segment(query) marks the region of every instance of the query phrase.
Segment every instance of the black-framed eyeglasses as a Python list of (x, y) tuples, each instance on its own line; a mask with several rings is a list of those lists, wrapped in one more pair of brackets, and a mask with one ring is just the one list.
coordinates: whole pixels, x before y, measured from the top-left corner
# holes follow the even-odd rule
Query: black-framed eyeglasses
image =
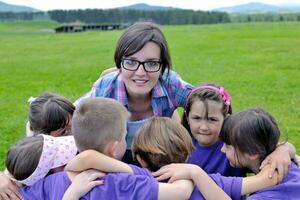
[(124, 58), (121, 62), (124, 69), (131, 71), (137, 71), (140, 65), (142, 65), (145, 71), (150, 73), (154, 72), (158, 72), (160, 70), (162, 63), (160, 61), (150, 60), (141, 62), (141, 61), (136, 60), (132, 59), (128, 59)]

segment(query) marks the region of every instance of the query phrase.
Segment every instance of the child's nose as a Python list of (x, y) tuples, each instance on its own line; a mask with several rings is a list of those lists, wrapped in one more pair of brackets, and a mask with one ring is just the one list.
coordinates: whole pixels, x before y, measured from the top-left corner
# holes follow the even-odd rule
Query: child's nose
[(200, 122), (200, 130), (208, 130), (208, 126), (206, 122), (203, 120), (204, 121)]

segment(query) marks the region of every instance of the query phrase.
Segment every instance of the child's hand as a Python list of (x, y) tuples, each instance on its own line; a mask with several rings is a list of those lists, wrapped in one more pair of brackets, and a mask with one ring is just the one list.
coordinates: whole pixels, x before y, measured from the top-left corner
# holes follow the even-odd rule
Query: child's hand
[(169, 178), (170, 178), (168, 182), (171, 183), (177, 180), (186, 179), (192, 179), (192, 173), (199, 167), (191, 164), (171, 164), (163, 167), (157, 171), (152, 173), (155, 178), (156, 176), (156, 180), (158, 181), (165, 180)]
[(19, 187), (12, 181), (11, 181), (9, 177), (2, 172), (0, 172), (0, 199), (4, 199), (2, 200), (8, 199), (12, 199), (21, 200), (22, 198), (19, 192), (18, 193)]
[(75, 177), (68, 189), (65, 193), (63, 199), (64, 200), (76, 200), (83, 196), (87, 193), (93, 188), (98, 185), (102, 185), (104, 183), (103, 180), (95, 180), (104, 176), (105, 176), (105, 174), (99, 171), (92, 169), (90, 169), (82, 172)]

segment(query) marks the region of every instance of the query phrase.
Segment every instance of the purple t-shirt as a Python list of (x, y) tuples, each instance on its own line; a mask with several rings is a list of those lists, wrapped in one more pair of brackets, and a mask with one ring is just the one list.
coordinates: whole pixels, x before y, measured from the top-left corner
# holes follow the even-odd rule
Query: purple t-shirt
[(277, 185), (274, 186), (254, 193), (247, 198), (247, 200), (262, 200), (260, 199), (267, 200), (281, 200), (285, 199), (290, 200), (299, 200), (300, 198), (300, 170), (293, 162), (291, 166), (287, 175), (283, 180), (282, 182)]
[(221, 149), (223, 145), (223, 141), (219, 141), (212, 145), (213, 146), (206, 147), (202, 146), (194, 139), (193, 138), (193, 143), (195, 147), (195, 149), (191, 154), (187, 162), (188, 163), (197, 165), (201, 167), (206, 173), (210, 174), (219, 173), (224, 176), (239, 176), (237, 177), (245, 176), (245, 172), (243, 169), (231, 167), (226, 155), (221, 152)]
[[(158, 197), (158, 182), (153, 178), (148, 170), (140, 168), (135, 166), (131, 166), (133, 169), (135, 175), (130, 174), (126, 173), (110, 173), (103, 177), (104, 183), (103, 185), (97, 186), (84, 196), (82, 199), (91, 199), (89, 200), (98, 199), (143, 199), (156, 200)], [(23, 199), (38, 200), (44, 199), (45, 200), (54, 200), (61, 199), (71, 183), (70, 179), (68, 177), (67, 173), (63, 171), (50, 175), (31, 186), (27, 186), (23, 187), (20, 191)]]
[[(215, 181), (218, 186), (232, 198), (232, 200), (238, 200), (242, 199), (241, 193), (242, 185), (242, 177), (226, 177), (219, 174), (210, 174), (209, 176)], [(199, 188), (195, 187), (189, 199), (192, 200), (200, 200), (205, 199), (198, 189)]]

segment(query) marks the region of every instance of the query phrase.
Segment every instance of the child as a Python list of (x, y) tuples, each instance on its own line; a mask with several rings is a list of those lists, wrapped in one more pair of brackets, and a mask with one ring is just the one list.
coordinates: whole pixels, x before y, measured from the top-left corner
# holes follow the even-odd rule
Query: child
[[(71, 135), (71, 118), (75, 109), (74, 105), (70, 101), (64, 97), (54, 94), (46, 92), (36, 98), (29, 98), (30, 106), (28, 116), (29, 121), (27, 122), (26, 129), (26, 135), (29, 136), (37, 135), (42, 133), (43, 134), (55, 136), (55, 137), (60, 136)], [(14, 199), (19, 199), (18, 186), (17, 188), (15, 183), (6, 175), (10, 176), (5, 172), (0, 172), (0, 182), (5, 183), (0, 185), (0, 196), (9, 198)]]
[(61, 169), (69, 161), (77, 154), (77, 150), (73, 136), (55, 137), (50, 136), (41, 134), (42, 135), (33, 136), (24, 138), (15, 145), (11, 147), (7, 153), (6, 164), (7, 169), (12, 176), (14, 180), (21, 184), (28, 185), (32, 185), (39, 180), (45, 177), (50, 171), (54, 172)]
[[(125, 107), (114, 100), (102, 98), (91, 98), (83, 101), (75, 111), (72, 120), (72, 130), (77, 148), (81, 151), (92, 149), (111, 157), (121, 159), (126, 149), (126, 122), (129, 115)], [(188, 181), (181, 181), (174, 184), (158, 184), (154, 178), (146, 171), (137, 167), (131, 166), (136, 175), (124, 173), (108, 173), (103, 179), (105, 184), (95, 188), (84, 198), (93, 199), (118, 199), (116, 198), (131, 199), (166, 199), (166, 196), (170, 194), (181, 199), (187, 198), (192, 190), (192, 184)], [(21, 191), (23, 199), (46, 199), (51, 197), (51, 199), (61, 199), (69, 186), (74, 176), (72, 173), (60, 172), (50, 175), (31, 186), (25, 186)]]
[(35, 135), (40, 133), (54, 136), (54, 137), (66, 135), (71, 135), (71, 120), (73, 113), (75, 109), (74, 105), (69, 100), (62, 96), (46, 92), (41, 95), (35, 99), (31, 100), (30, 105), (28, 116), (29, 120), (27, 124), (26, 132), (27, 136)]
[[(132, 148), (134, 155), (142, 166), (147, 168), (152, 171), (164, 166), (173, 162), (183, 163), (187, 160), (189, 153), (193, 150), (192, 141), (188, 133), (183, 126), (168, 118), (154, 118), (150, 121), (142, 126), (134, 140)], [(212, 175), (210, 177), (200, 168), (194, 165), (197, 169), (197, 177), (201, 177), (201, 181), (198, 181), (196, 184), (200, 190), (195, 189), (191, 197), (191, 198), (202, 199), (205, 197), (207, 199), (223, 199), (229, 198), (225, 193), (220, 190), (216, 183), (226, 191), (233, 199), (240, 199), (241, 194), (249, 193), (268, 186), (274, 184), (274, 182), (269, 180), (266, 175), (266, 173), (262, 173), (254, 177), (242, 179), (243, 178), (232, 178), (222, 177), (219, 175)], [(79, 171), (91, 168), (99, 169), (104, 171), (108, 170), (101, 167), (102, 159), (100, 153), (93, 151), (86, 151), (76, 156), (76, 158), (69, 162), (65, 169)], [(71, 186), (68, 190), (73, 193), (81, 192), (82, 188)], [(134, 173), (130, 168), (125, 169), (123, 165), (122, 172)], [(193, 179), (193, 175), (187, 178), (189, 179)], [(114, 168), (119, 168), (119, 165), (115, 165)], [(214, 183), (211, 178), (212, 178), (216, 182)]]
[[(224, 142), (219, 140), (219, 136), (222, 125), (225, 118), (232, 114), (231, 98), (228, 92), (222, 87), (210, 84), (196, 87), (189, 95), (182, 120), (183, 125), (190, 133), (193, 139), (193, 143), (196, 148), (192, 153), (188, 160), (188, 163), (195, 164), (201, 167), (208, 173), (219, 173), (225, 176), (244, 176), (245, 174), (244, 170), (239, 168), (231, 167), (225, 155), (220, 152)], [(273, 154), (273, 164), (278, 162), (277, 169), (283, 169), (282, 165), (287, 168), (290, 163), (290, 158), (295, 155), (295, 149), (287, 143), (286, 145), (278, 148)], [(282, 178), (284, 173), (283, 170), (279, 170), (279, 177)], [(285, 150), (286, 146), (288, 146), (288, 150)], [(292, 156), (289, 155), (291, 151)]]
[[(237, 167), (245, 167), (249, 169), (254, 173), (258, 173), (262, 161), (270, 154), (274, 151), (278, 143), (280, 136), (280, 131), (275, 120), (271, 114), (260, 108), (250, 108), (232, 115), (227, 119), (226, 119), (221, 132), (221, 138), (225, 143), (222, 148), (222, 152), (225, 153), (231, 165)], [(259, 191), (251, 195), (248, 199), (287, 199), (291, 200), (300, 198), (300, 169), (293, 163), (292, 163), (287, 175), (279, 184), (270, 188)]]
[[(259, 172), (261, 163), (270, 153), (274, 151), (278, 143), (280, 136), (280, 132), (274, 118), (267, 112), (260, 108), (250, 108), (229, 116), (225, 121), (221, 133), (221, 139), (225, 142), (222, 148), (222, 152), (225, 153), (231, 165), (235, 167), (246, 167), (256, 174)], [(269, 188), (261, 190), (249, 196), (247, 199), (286, 199), (293, 200), (299, 199), (300, 195), (300, 170), (293, 162), (287, 175), (279, 184)], [(173, 180), (190, 177), (192, 169), (189, 165), (172, 165), (174, 166), (169, 165), (157, 172), (158, 176), (163, 174), (164, 178), (169, 176)], [(195, 179), (200, 178), (196, 174), (192, 175)]]

